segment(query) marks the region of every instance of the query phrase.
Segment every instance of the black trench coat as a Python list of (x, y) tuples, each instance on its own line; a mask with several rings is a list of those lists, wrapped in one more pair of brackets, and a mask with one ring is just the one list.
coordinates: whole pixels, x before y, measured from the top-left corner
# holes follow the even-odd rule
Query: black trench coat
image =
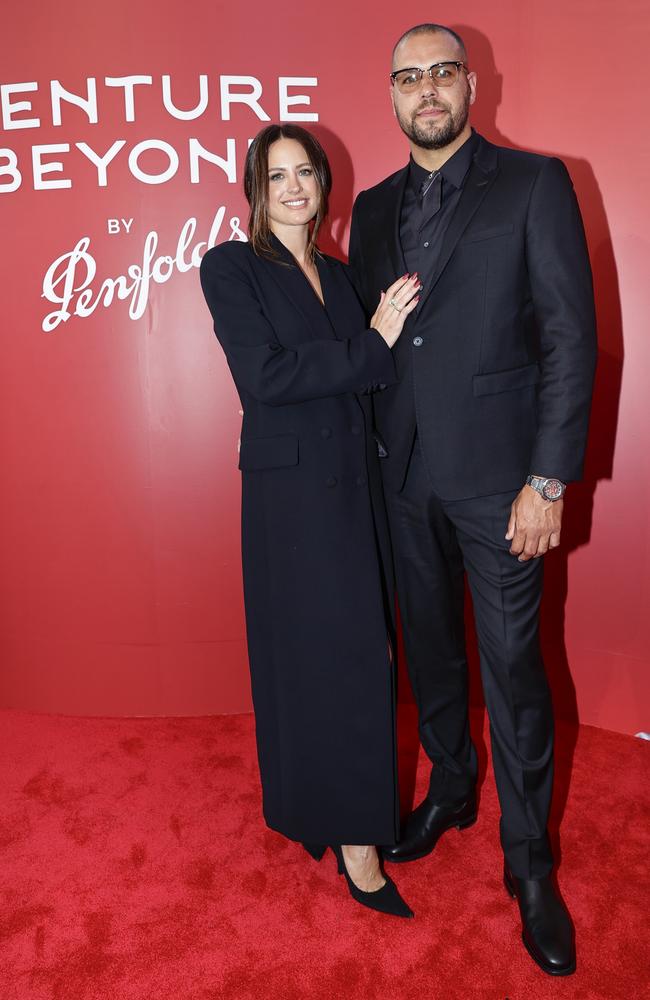
[(323, 255), (316, 260), (325, 302), (325, 309), (290, 253), (274, 238), (278, 262), (256, 256), (249, 243), (231, 241), (207, 251), (201, 265), (201, 284), (244, 409), (239, 468), (242, 473), (242, 548), (247, 635), (265, 819), (270, 827), (293, 839), (322, 843), (392, 844), (397, 837), (398, 805), (395, 758), (394, 687), (387, 643), (386, 532), (381, 499), (376, 445), (371, 435), (370, 393), (397, 380), (391, 352), (376, 330), (366, 330), (363, 312), (342, 262)]

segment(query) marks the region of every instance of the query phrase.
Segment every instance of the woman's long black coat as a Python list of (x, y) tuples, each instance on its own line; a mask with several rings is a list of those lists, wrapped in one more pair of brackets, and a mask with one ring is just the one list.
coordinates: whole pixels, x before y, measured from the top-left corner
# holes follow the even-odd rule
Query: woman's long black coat
[(242, 544), (247, 635), (265, 816), (268, 825), (293, 839), (322, 843), (392, 843), (396, 838), (397, 799), (395, 765), (393, 681), (387, 646), (386, 606), (377, 538), (385, 540), (375, 442), (372, 438), (369, 393), (397, 380), (391, 352), (376, 330), (366, 330), (363, 313), (342, 263), (330, 257), (317, 258), (325, 309), (288, 251), (274, 238), (279, 261), (256, 256), (249, 243), (232, 241), (207, 251), (201, 266), (202, 286), (244, 408), (239, 467), (242, 472)]

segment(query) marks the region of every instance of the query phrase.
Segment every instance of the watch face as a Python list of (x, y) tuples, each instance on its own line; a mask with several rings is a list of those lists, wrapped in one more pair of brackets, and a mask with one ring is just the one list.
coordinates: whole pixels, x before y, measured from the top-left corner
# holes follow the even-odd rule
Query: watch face
[(545, 484), (543, 488), (543, 494), (546, 499), (551, 500), (556, 500), (563, 496), (564, 488), (563, 483), (556, 479), (549, 479)]

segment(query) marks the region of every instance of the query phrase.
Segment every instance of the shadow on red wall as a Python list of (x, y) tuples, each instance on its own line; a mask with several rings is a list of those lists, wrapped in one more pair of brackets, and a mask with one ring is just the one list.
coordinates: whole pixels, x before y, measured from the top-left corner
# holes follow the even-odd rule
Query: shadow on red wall
[[(558, 729), (557, 740), (555, 790), (551, 825), (555, 852), (559, 857), (557, 830), (566, 804), (578, 719), (576, 695), (565, 645), (565, 613), (568, 585), (568, 562), (569, 554), (590, 541), (594, 495), (598, 481), (611, 479), (617, 430), (624, 350), (618, 276), (608, 221), (599, 186), (590, 164), (557, 150), (536, 149), (542, 154), (558, 156), (565, 163), (572, 178), (583, 216), (593, 273), (598, 327), (599, 354), (591, 417), (589, 441), (582, 483), (572, 484), (565, 508), (561, 547), (546, 560), (541, 626), (544, 657), (552, 693), (556, 717), (571, 724)], [(463, 37), (480, 80), (480, 96), (473, 108), (472, 119), (477, 130), (492, 142), (513, 148), (523, 148), (498, 130), (496, 119), (502, 93), (503, 80), (497, 69), (491, 44), (485, 35), (470, 26), (454, 25), (454, 29)], [(471, 700), (475, 704), (482, 702), (476, 666), (476, 646), (473, 642)]]
[(354, 168), (349, 152), (338, 136), (325, 126), (317, 124), (310, 129), (326, 151), (331, 164), (333, 181), (329, 204), (329, 216), (319, 236), (319, 244), (323, 251), (341, 259), (347, 259), (346, 232), (352, 214), (354, 186)]

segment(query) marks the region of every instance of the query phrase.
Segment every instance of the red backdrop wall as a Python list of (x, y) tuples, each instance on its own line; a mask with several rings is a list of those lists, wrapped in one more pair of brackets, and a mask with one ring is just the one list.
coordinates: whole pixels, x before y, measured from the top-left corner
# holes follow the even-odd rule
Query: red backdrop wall
[[(465, 2), (459, 24), (456, 4), (413, 4), (407, 14), (333, 0), (320, 13), (291, 5), (191, 3), (89, 5), (69, 0), (50, 8), (29, 0), (4, 13), (0, 174), (3, 291), (1, 587), (2, 707), (89, 714), (227, 713), (250, 708), (239, 563), (238, 402), (201, 297), (196, 266), (205, 243), (235, 236), (246, 220), (240, 175), (248, 141), (268, 119), (305, 115), (329, 151), (336, 177), (328, 248), (344, 256), (353, 195), (405, 163), (407, 149), (390, 111), (387, 82), (390, 47), (404, 28), (433, 16), (463, 32), (480, 82), (473, 123), (490, 140), (562, 156), (572, 174), (585, 218), (597, 289), (600, 359), (586, 480), (569, 491), (564, 551), (549, 556), (544, 617), (546, 654), (559, 714), (622, 731), (649, 729), (650, 585), (648, 503), (650, 436), (648, 421), (648, 179), (650, 152), (641, 74), (650, 46), (650, 14), (635, 1)], [(236, 93), (256, 96), (258, 105), (227, 100)]]

